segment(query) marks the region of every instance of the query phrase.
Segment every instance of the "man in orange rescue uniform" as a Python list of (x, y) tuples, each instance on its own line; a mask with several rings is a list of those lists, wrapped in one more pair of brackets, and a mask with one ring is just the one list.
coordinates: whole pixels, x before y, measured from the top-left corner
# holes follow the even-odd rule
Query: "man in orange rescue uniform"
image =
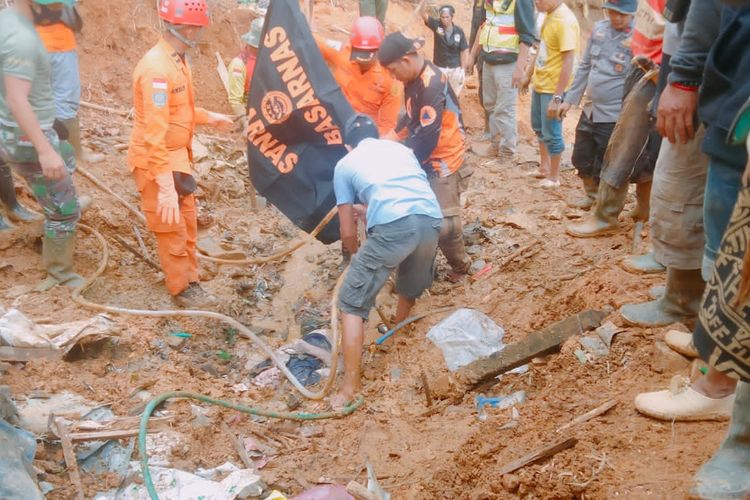
[(207, 111), (195, 106), (191, 71), (185, 60), (185, 51), (196, 46), (202, 29), (209, 24), (206, 0), (159, 0), (159, 15), (164, 22), (164, 34), (157, 44), (149, 50), (136, 67), (133, 78), (135, 121), (128, 152), (129, 165), (141, 196), (141, 206), (147, 220), (147, 228), (156, 234), (160, 261), (165, 275), (166, 287), (178, 305), (190, 308), (201, 308), (212, 304), (216, 300), (200, 287), (196, 249), (197, 225), (195, 196), (196, 182), (191, 173), (191, 144), (195, 124), (208, 124), (227, 130), (231, 129), (233, 122), (228, 116)]
[(402, 102), (403, 85), (389, 74), (378, 62), (376, 54), (385, 35), (383, 25), (374, 17), (364, 16), (356, 20), (351, 31), (350, 43), (340, 50), (331, 46), (325, 41), (316, 36), (318, 46), (334, 77), (354, 110), (370, 117), (375, 123), (381, 136), (395, 129)]

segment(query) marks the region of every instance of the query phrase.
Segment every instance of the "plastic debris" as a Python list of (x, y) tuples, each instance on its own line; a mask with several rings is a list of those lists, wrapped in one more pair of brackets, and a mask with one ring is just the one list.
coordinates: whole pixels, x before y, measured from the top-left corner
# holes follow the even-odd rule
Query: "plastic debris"
[(0, 419), (0, 479), (0, 498), (10, 500), (42, 500), (43, 496), (33, 478), (34, 471), (32, 463), (36, 449), (36, 443), (33, 433), (14, 427), (5, 421)]
[(355, 498), (349, 494), (344, 486), (336, 484), (327, 484), (313, 487), (300, 494), (295, 496), (293, 500), (355, 500)]
[(6, 345), (13, 347), (57, 349), (65, 354), (84, 338), (91, 337), (96, 340), (110, 336), (116, 333), (116, 323), (104, 314), (97, 315), (90, 319), (56, 325), (37, 325), (17, 309), (10, 309), (0, 319), (0, 340)]
[[(262, 495), (265, 488), (260, 476), (253, 471), (245, 469), (239, 469), (232, 472), (220, 482), (210, 480), (181, 470), (158, 467), (150, 467), (154, 486), (160, 499), (165, 500), (197, 499), (210, 500), (231, 500), (258, 497)], [(93, 500), (148, 500), (149, 496), (145, 486), (136, 482), (141, 473), (137, 462), (132, 462), (129, 475), (125, 482), (129, 483), (118, 490), (98, 493)]]
[(521, 390), (515, 392), (508, 396), (491, 397), (487, 397), (481, 394), (476, 396), (475, 401), (480, 420), (484, 420), (487, 418), (486, 409), (489, 408), (501, 410), (503, 409), (512, 408), (515, 410), (515, 406), (525, 403), (527, 399), (526, 391)]
[[(331, 344), (324, 330), (316, 330), (306, 334), (300, 339), (290, 344), (281, 347), (277, 352), (280, 357), (287, 360), (285, 364), (298, 380), (305, 386), (314, 385), (322, 379), (320, 370), (330, 365), (331, 361)], [(251, 373), (259, 374), (253, 380), (254, 384), (262, 387), (277, 386), (281, 380), (281, 375), (278, 369), (272, 365), (271, 360), (267, 359), (255, 366)]]
[(503, 349), (504, 345), (502, 341), (504, 330), (491, 319), (480, 311), (462, 308), (458, 310), (432, 328), (426, 336), (441, 349), (449, 370), (454, 371), (478, 359), (487, 357)]

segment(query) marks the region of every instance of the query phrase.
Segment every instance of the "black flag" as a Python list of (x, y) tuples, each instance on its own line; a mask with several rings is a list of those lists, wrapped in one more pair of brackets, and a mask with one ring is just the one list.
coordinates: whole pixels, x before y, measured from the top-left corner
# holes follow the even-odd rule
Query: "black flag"
[[(336, 204), (332, 181), (335, 163), (346, 154), (341, 129), (346, 121), (354, 112), (328, 69), (296, 0), (273, 0), (269, 6), (258, 52), (248, 100), (248, 160), (251, 178), (255, 188), (301, 229), (310, 232)], [(338, 219), (334, 219), (317, 237), (326, 244), (339, 240)]]

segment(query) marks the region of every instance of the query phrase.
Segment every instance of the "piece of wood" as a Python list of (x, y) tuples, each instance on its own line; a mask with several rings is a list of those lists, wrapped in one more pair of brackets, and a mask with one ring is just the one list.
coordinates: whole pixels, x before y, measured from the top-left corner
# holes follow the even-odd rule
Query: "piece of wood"
[(25, 362), (42, 359), (47, 360), (60, 360), (63, 356), (63, 351), (58, 349), (44, 348), (24, 348), (18, 347), (0, 346), (0, 361)]
[(520, 257), (528, 258), (532, 257), (541, 251), (541, 248), (536, 248), (542, 243), (538, 240), (536, 240), (531, 243), (523, 247), (520, 247), (504, 258), (488, 272), (487, 272), (479, 279), (474, 281), (484, 281), (491, 276), (492, 276), (503, 269), (509, 264)]
[(97, 178), (83, 166), (79, 164), (76, 169), (77, 172), (81, 173), (84, 177), (97, 187), (113, 197), (124, 206), (142, 222), (145, 224), (146, 220), (143, 214), (131, 204), (117, 194)]
[(133, 227), (133, 231), (137, 240), (139, 248), (144, 256), (151, 258), (151, 256), (146, 246), (139, 228), (134, 225)]
[(427, 407), (432, 407), (433, 402), (429, 384), (428, 379), (424, 370), (425, 369), (420, 369), (420, 374), (426, 401)]
[(603, 311), (591, 310), (586, 310), (563, 320), (543, 329), (532, 333), (522, 340), (516, 343), (507, 345), (504, 349), (488, 357), (476, 360), (458, 370), (453, 376), (464, 393), (476, 388), (485, 384), (494, 384), (496, 376), (527, 363), (536, 357), (547, 355), (557, 350), (569, 338), (598, 327), (607, 314)]
[(241, 460), (247, 469), (255, 471), (256, 469), (255, 465), (249, 457), (247, 451), (242, 443), (239, 439), (224, 421), (221, 421), (222, 428), (227, 434), (231, 442), (238, 454)]
[(80, 106), (90, 109), (118, 115), (125, 117), (127, 117), (130, 115), (130, 111), (126, 111), (124, 110), (107, 107), (99, 105), (82, 100), (80, 102)]
[(356, 481), (353, 480), (348, 483), (345, 490), (357, 500), (379, 500), (378, 496)]
[(83, 487), (75, 453), (72, 444), (65, 420), (61, 418), (53, 418), (57, 433), (60, 438), (62, 446), (64, 458), (66, 463), (69, 476), (71, 481), (75, 487), (77, 493), (76, 497), (80, 500), (84, 500)]
[[(98, 432), (124, 430), (131, 430), (139, 427), (141, 418), (139, 417), (116, 417), (110, 420), (100, 422), (88, 420), (79, 420), (71, 423), (68, 429), (71, 434), (83, 432)], [(149, 431), (152, 427), (155, 429), (165, 429), (174, 419), (173, 415), (163, 417), (151, 417), (149, 420)]]
[(616, 399), (611, 399), (586, 413), (577, 417), (568, 423), (557, 429), (558, 433), (577, 425), (588, 421), (607, 412), (619, 403)]
[[(99, 431), (86, 432), (70, 433), (68, 437), (73, 442), (98, 441), (106, 441), (118, 439), (123, 439), (138, 436), (140, 430), (136, 429), (131, 429), (129, 430)], [(149, 433), (156, 432), (154, 429), (149, 428), (147, 432)]]
[(215, 54), (217, 61), (217, 71), (219, 75), (223, 85), (226, 93), (229, 95), (229, 90), (228, 71), (226, 66), (220, 53), (217, 51)]
[(565, 439), (559, 440), (536, 449), (524, 456), (504, 466), (494, 474), (498, 477), (514, 472), (528, 465), (552, 456), (566, 449), (573, 447), (578, 441), (575, 437), (570, 437)]
[(161, 268), (151, 259), (148, 256), (144, 255), (138, 250), (128, 243), (120, 236), (116, 234), (112, 234), (111, 237), (126, 249), (141, 259), (152, 268), (157, 271), (161, 271)]

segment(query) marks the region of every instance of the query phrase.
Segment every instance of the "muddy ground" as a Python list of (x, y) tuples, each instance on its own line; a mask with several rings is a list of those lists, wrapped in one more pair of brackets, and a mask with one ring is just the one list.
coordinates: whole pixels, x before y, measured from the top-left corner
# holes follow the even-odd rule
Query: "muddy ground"
[[(661, 423), (638, 415), (631, 402), (640, 391), (667, 387), (673, 375), (690, 373), (688, 362), (666, 355), (658, 343), (666, 329), (627, 328), (615, 338), (610, 356), (584, 365), (572, 353), (576, 346), (569, 343), (560, 354), (537, 360), (525, 375), (506, 375), (485, 394), (500, 395), (523, 389), (529, 396), (513, 425), (510, 410), (490, 411), (485, 421), (479, 420), (472, 395), (427, 417), (420, 372), (434, 380), (447, 372), (442, 355), (425, 336), (444, 314), (418, 321), (411, 332), (399, 332), (386, 347), (365, 356), (364, 408), (347, 418), (305, 425), (252, 419), (229, 410), (208, 407), (209, 426), (199, 426), (188, 402), (173, 402), (165, 408), (176, 417), (172, 429), (182, 441), (170, 458), (173, 466), (189, 471), (239, 460), (220, 421), (225, 421), (236, 435), (253, 437), (275, 452), (260, 472), (265, 482), (291, 495), (319, 482), (363, 480), (363, 465), (369, 458), (385, 488), (396, 498), (683, 498), (687, 493), (692, 475), (720, 443), (726, 423)], [(624, 303), (647, 299), (648, 289), (663, 278), (628, 275), (617, 262), (632, 251), (633, 224), (625, 220), (618, 236), (578, 241), (565, 235), (564, 226), (584, 214), (567, 206), (580, 190), (573, 170), (564, 171), (562, 189), (552, 192), (539, 189), (523, 169), (467, 155), (476, 172), (465, 198), (464, 222), (478, 224), (473, 258), (497, 265), (516, 249), (534, 244), (541, 250), (530, 257), (518, 259), (486, 279), (454, 285), (442, 279), (446, 264), (440, 259), (441, 276), (415, 312), (447, 305), (466, 306), (485, 312), (506, 330), (506, 342), (517, 342), (529, 333), (585, 309), (608, 309), (613, 323), (623, 324), (616, 310)], [(247, 371), (263, 357), (252, 344), (217, 322), (116, 317), (121, 330), (116, 338), (86, 346), (64, 361), (4, 365), (0, 378), (21, 403), (29, 394), (74, 392), (123, 416), (143, 403), (135, 393), (144, 386), (150, 395), (180, 389), (286, 411), (295, 392), (287, 383), (273, 390), (253, 386)], [(315, 241), (281, 263), (242, 267), (202, 265), (203, 285), (221, 300), (218, 309), (250, 326), (274, 347), (299, 336), (301, 324), (328, 320), (332, 288), (342, 269), (338, 244), (327, 247)], [(241, 141), (204, 131), (198, 137), (209, 150), (199, 165), (202, 235), (229, 242), (249, 255), (267, 255), (304, 236), (272, 207), (251, 212)], [(80, 43), (85, 101), (124, 110), (130, 109), (130, 74), (138, 58), (158, 37), (152, 0), (120, 3), (85, 1), (81, 8), (87, 27)], [(160, 275), (112, 239), (116, 233), (137, 248), (133, 227), (140, 224), (118, 203), (79, 177), (79, 190), (94, 197), (94, 206), (82, 220), (105, 235), (111, 253), (105, 273), (87, 295), (93, 301), (128, 307), (170, 308)], [(58, 288), (41, 295), (31, 289), (44, 276), (34, 236), (38, 228), (26, 226), (4, 240), (0, 254), (0, 302), (38, 320), (61, 322), (90, 317), (93, 313), (74, 305), (68, 289)], [(84, 144), (105, 159), (85, 166), (130, 203), (139, 204), (123, 155), (131, 124), (127, 119), (83, 108)], [(234, 54), (236, 35), (248, 25), (249, 14), (216, 1), (214, 21), (193, 61), (199, 104), (221, 111), (228, 110), (215, 68), (217, 50), (227, 61)], [(620, 403), (605, 415), (568, 431), (579, 443), (548, 460), (522, 468), (514, 478), (499, 478), (500, 467), (559, 436), (555, 429), (612, 397)], [(48, 498), (72, 498), (75, 491), (63, 467), (61, 448), (54, 441), (39, 447), (36, 464), (55, 489)], [(316, 20), (322, 34), (343, 39), (333, 26), (347, 27), (355, 17), (356, 3), (348, 1), (316, 3)], [(82, 233), (77, 249), (77, 267), (82, 274), (90, 274), (102, 256), (97, 240)], [(471, 140), (481, 135), (482, 114), (473, 88), (461, 100)], [(535, 158), (528, 122), (528, 99), (521, 96), (519, 114), (523, 159)], [(87, 498), (119, 484), (119, 476), (83, 476)], [(390, 26), (402, 24), (414, 6), (392, 2), (388, 17)], [(166, 341), (175, 330), (194, 334), (183, 346), (171, 347)], [(458, 23), (468, 28), (468, 5), (456, 2)], [(299, 410), (323, 411), (327, 404), (302, 400)], [(388, 315), (395, 308), (395, 297), (384, 294), (381, 300)], [(142, 229), (150, 256), (156, 256), (153, 239)], [(572, 142), (575, 117), (566, 121), (567, 142)], [(374, 315), (368, 331), (368, 342), (376, 338)], [(20, 196), (33, 207), (27, 191), (19, 185)], [(639, 250), (647, 249), (647, 227)], [(416, 22), (409, 30), (427, 34)]]

